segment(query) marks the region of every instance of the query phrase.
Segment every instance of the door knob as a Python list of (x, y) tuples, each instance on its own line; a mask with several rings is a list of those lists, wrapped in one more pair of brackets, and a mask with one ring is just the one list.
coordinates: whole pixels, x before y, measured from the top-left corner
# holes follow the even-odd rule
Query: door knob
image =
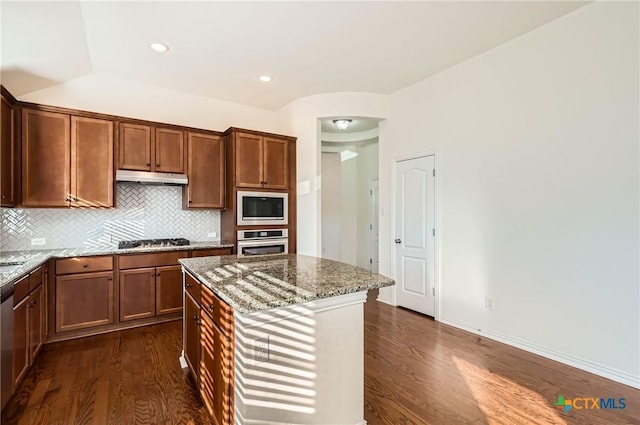
[(401, 239), (397, 238), (396, 237), (395, 242), (396, 244), (400, 244), (402, 242)]

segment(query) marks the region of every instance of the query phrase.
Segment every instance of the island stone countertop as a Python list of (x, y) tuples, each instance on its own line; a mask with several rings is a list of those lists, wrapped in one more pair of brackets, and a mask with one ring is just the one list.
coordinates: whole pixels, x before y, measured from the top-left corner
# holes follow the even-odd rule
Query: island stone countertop
[(9, 290), (10, 285), (18, 278), (40, 266), (52, 258), (66, 258), (83, 256), (87, 256), (141, 253), (147, 253), (167, 251), (175, 251), (205, 249), (226, 248), (232, 248), (234, 244), (223, 243), (216, 241), (208, 242), (193, 242), (189, 245), (179, 246), (151, 247), (143, 247), (127, 249), (118, 249), (116, 244), (107, 246), (74, 248), (67, 248), (43, 250), (6, 251), (0, 252), (0, 288), (3, 294)]
[(390, 278), (374, 273), (362, 268), (326, 259), (293, 254), (241, 257), (233, 255), (179, 259), (185, 270), (210, 289), (239, 313), (249, 313), (341, 295), (394, 285), (395, 281)]

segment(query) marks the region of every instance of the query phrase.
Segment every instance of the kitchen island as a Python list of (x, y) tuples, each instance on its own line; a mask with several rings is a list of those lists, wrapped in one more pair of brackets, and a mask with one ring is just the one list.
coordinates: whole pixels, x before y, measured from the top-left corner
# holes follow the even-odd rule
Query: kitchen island
[(368, 290), (393, 285), (393, 280), (364, 269), (329, 260), (293, 254), (253, 257), (224, 256), (181, 259), (184, 275), (184, 362), (194, 377), (205, 406), (216, 424), (364, 424), (363, 304)]

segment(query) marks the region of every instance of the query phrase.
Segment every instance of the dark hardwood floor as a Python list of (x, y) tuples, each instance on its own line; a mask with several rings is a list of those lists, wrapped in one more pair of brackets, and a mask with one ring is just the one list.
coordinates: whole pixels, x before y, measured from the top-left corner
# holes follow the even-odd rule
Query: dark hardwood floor
[[(535, 355), (441, 324), (415, 313), (376, 302), (370, 298), (365, 307), (365, 417), (369, 425), (438, 424), (640, 424), (640, 391)], [(48, 344), (2, 414), (2, 424), (118, 424), (181, 424), (196, 425), (208, 423), (202, 406), (196, 396), (191, 383), (181, 370), (177, 359), (181, 349), (181, 322), (177, 321), (75, 340)], [(559, 394), (571, 399), (575, 397), (626, 398), (626, 410), (571, 410), (565, 414), (553, 407)]]

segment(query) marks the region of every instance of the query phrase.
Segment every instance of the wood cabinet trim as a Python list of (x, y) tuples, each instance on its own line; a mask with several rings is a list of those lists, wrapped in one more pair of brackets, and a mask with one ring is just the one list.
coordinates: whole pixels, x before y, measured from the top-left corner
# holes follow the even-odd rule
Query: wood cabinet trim
[(118, 265), (120, 270), (163, 266), (170, 266), (178, 264), (178, 260), (182, 258), (187, 258), (190, 252), (186, 251), (180, 251), (156, 253), (134, 254), (126, 254), (118, 255)]
[(56, 260), (56, 275), (74, 274), (113, 270), (113, 256), (94, 256), (92, 257), (75, 257)]

